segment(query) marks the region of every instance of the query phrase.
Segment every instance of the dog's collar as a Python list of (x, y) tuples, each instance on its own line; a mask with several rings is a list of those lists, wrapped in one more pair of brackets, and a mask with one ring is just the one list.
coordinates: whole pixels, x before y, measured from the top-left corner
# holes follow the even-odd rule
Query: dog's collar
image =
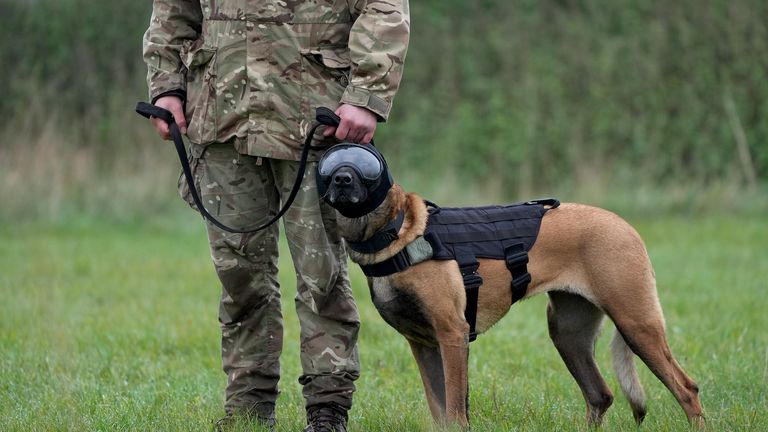
[(430, 260), (433, 256), (434, 247), (431, 242), (436, 241), (433, 235), (426, 238), (423, 236), (419, 236), (412, 242), (408, 244), (399, 252), (386, 260), (377, 263), (365, 265), (359, 265), (364, 274), (369, 277), (385, 277), (403, 271), (412, 266), (424, 261)]
[(360, 242), (347, 241), (348, 246), (355, 252), (366, 254), (370, 254), (378, 252), (384, 249), (399, 238), (398, 233), (403, 224), (405, 215), (405, 211), (401, 210), (395, 219), (386, 224), (382, 229), (378, 231), (368, 239)]

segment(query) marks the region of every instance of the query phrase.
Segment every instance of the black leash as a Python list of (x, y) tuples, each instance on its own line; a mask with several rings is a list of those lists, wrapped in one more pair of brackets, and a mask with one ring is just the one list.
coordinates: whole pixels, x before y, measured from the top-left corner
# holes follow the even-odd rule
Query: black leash
[(274, 223), (284, 215), (292, 204), (300, 188), (305, 173), (310, 150), (317, 150), (323, 148), (311, 145), (316, 129), (321, 126), (339, 126), (340, 118), (332, 111), (325, 107), (317, 107), (316, 112), (316, 118), (317, 122), (310, 130), (306, 136), (302, 152), (297, 176), (291, 191), (282, 208), (273, 218), (261, 226), (251, 229), (237, 229), (226, 226), (210, 214), (204, 206), (194, 183), (192, 174), (182, 136), (179, 128), (172, 113), (167, 110), (145, 102), (139, 102), (136, 107), (136, 112), (146, 118), (159, 118), (168, 124), (171, 137), (175, 146), (191, 195), (196, 206), (202, 215), (215, 226), (230, 233), (253, 233), (264, 229)]

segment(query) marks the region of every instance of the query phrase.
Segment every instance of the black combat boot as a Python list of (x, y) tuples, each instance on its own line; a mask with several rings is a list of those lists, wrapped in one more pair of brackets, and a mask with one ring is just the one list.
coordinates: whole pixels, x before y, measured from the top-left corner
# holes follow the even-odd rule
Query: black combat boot
[(330, 403), (326, 404), (319, 404), (307, 408), (307, 426), (303, 432), (347, 432), (346, 426), (348, 418), (347, 409), (335, 403)]

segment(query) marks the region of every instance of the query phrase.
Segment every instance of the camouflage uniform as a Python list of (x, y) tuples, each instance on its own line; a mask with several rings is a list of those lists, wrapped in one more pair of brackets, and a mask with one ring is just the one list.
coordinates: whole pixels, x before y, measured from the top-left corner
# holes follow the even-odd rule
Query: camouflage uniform
[[(152, 100), (171, 93), (185, 98), (191, 158), (198, 189), (208, 210), (228, 226), (256, 226), (274, 215), (294, 180), (303, 139), (313, 122), (314, 107), (347, 104), (365, 107), (385, 121), (401, 78), (408, 41), (409, 19), (408, 0), (154, 0), (152, 21), (144, 39), (144, 58), (149, 67), (148, 82)], [(359, 319), (349, 285), (345, 250), (336, 232), (333, 210), (320, 201), (313, 179), (314, 164), (310, 164), (301, 191), (283, 220), (297, 276), (296, 307), (301, 326), (302, 383), (308, 406), (331, 402), (349, 408), (359, 368), (356, 345)], [(219, 318), (221, 322), (223, 367), (228, 376), (225, 407), (228, 412), (242, 410), (268, 415), (276, 398), (282, 335), (282, 321), (277, 273), (277, 225), (253, 235), (229, 234), (207, 224), (213, 262), (222, 285)], [(181, 184), (182, 195), (190, 202), (186, 186)]]

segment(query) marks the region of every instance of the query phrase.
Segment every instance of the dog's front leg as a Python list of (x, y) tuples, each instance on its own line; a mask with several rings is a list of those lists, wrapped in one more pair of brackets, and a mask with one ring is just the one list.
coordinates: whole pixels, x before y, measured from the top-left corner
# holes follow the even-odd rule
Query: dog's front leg
[(467, 332), (452, 331), (437, 335), (444, 372), (446, 396), (446, 418), (449, 423), (465, 427), (469, 426), (468, 413), (468, 345)]
[(409, 340), (410, 347), (418, 365), (423, 384), (428, 405), (434, 421), (437, 424), (445, 424), (447, 420), (446, 415), (446, 403), (445, 380), (443, 368), (443, 362), (439, 346), (430, 346)]

